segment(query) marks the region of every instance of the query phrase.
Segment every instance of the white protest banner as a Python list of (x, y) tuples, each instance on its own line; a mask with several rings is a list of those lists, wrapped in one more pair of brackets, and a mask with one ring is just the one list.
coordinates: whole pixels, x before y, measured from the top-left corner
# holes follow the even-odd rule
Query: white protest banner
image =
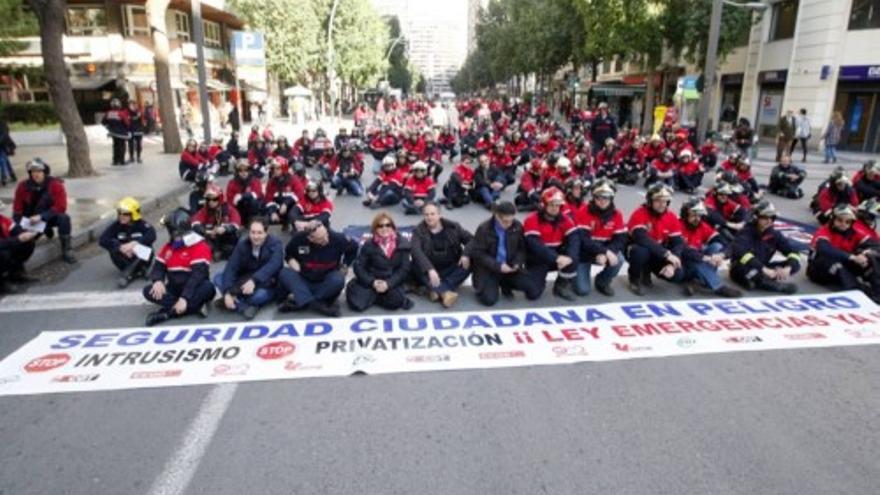
[(375, 373), (504, 367), (759, 350), (880, 344), (880, 308), (859, 291), (794, 296), (769, 296), (731, 300), (686, 300), (663, 302), (634, 302), (552, 308), (421, 314), (366, 315), (327, 320), (287, 320), (224, 324), (102, 330), (44, 332), (0, 363), (0, 395), (21, 395), (79, 391), (123, 389), (347, 375), (357, 372)]

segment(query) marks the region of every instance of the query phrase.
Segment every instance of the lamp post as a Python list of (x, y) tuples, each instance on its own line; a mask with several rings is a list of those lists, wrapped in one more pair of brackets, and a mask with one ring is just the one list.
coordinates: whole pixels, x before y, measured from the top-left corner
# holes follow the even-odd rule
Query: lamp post
[(724, 5), (755, 10), (762, 10), (768, 8), (767, 4), (760, 2), (739, 3), (729, 0), (713, 0), (710, 21), (709, 37), (707, 45), (706, 60), (703, 81), (703, 92), (701, 96), (697, 126), (697, 139), (701, 142), (705, 138), (708, 128), (709, 111), (712, 95), (715, 88), (715, 81), (718, 45), (719, 40), (722, 11)]
[(336, 116), (335, 111), (336, 98), (335, 81), (336, 77), (334, 59), (334, 51), (332, 35), (335, 14), (340, 0), (334, 0), (331, 10), (328, 24), (327, 35), (327, 71), (328, 85), (330, 100), (330, 114), (333, 119)]
[(204, 36), (201, 12), (201, 0), (192, 0), (191, 4), (193, 21), (193, 32), (197, 55), (197, 66), (199, 97), (203, 126), (203, 141), (210, 141), (211, 136), (210, 113), (208, 107), (207, 80), (204, 51)]

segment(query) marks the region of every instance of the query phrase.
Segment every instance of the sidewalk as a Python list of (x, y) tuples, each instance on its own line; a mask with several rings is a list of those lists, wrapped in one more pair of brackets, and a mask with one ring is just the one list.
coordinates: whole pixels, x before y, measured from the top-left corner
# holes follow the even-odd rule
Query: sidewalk
[[(19, 146), (11, 160), (19, 181), (26, 177), (25, 163), (35, 157), (40, 157), (50, 165), (52, 175), (64, 179), (68, 197), (68, 212), (71, 217), (73, 247), (78, 248), (91, 242), (96, 242), (105, 228), (115, 219), (115, 203), (124, 196), (134, 196), (141, 204), (143, 213), (147, 214), (158, 209), (169, 210), (177, 205), (178, 197), (188, 191), (190, 186), (178, 177), (179, 154), (163, 154), (161, 136), (149, 136), (143, 140), (143, 163), (118, 167), (110, 166), (112, 152), (110, 140), (97, 140), (90, 142), (91, 160), (97, 176), (82, 178), (67, 178), (67, 155), (65, 146)], [(291, 143), (299, 136), (303, 128), (307, 128), (312, 132), (322, 126), (330, 136), (334, 136), (339, 126), (352, 126), (351, 120), (343, 120), (338, 123), (314, 122), (301, 126), (292, 126), (285, 120), (277, 120), (271, 123), (275, 136), (286, 135)], [(60, 258), (60, 246), (56, 239), (40, 240), (34, 254), (27, 264), (27, 268), (31, 270)], [(3, 210), (4, 215), (10, 216), (15, 188), (14, 183), (0, 189), (0, 198), (6, 205)], [(243, 127), (241, 143), (245, 144), (250, 125)], [(185, 132), (181, 137), (186, 140)]]

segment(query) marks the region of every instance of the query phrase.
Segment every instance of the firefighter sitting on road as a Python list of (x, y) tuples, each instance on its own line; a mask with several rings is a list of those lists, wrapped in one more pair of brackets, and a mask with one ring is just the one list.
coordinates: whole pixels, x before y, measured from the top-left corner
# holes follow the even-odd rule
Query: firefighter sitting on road
[(428, 201), (433, 201), (435, 194), (435, 184), (433, 178), (428, 175), (428, 167), (426, 163), (422, 161), (417, 161), (412, 168), (412, 174), (406, 179), (403, 189), (403, 197), (401, 204), (404, 210), (405, 214), (410, 215), (421, 213), (421, 209)]
[(295, 206), (298, 200), (295, 190), (295, 184), (292, 176), (289, 171), (289, 164), (282, 157), (276, 157), (269, 161), (269, 167), (268, 176), (265, 188), (265, 199), (264, 214), (271, 224), (282, 224), (282, 230), (289, 230), (290, 226), (288, 215)]
[(447, 208), (456, 208), (464, 206), (470, 202), (470, 192), (473, 187), (473, 183), (474, 171), (472, 165), (473, 157), (469, 150), (465, 150), (462, 154), (462, 161), (453, 168), (449, 178), (443, 188), (443, 194)]
[(616, 187), (612, 181), (600, 178), (594, 185), (591, 192), (592, 198), (590, 202), (578, 208), (574, 213), (575, 222), (581, 232), (581, 245), (575, 290), (578, 295), (586, 295), (590, 292), (591, 278), (591, 266), (595, 264), (603, 267), (595, 281), (596, 290), (609, 297), (615, 295), (611, 283), (622, 267), (622, 253), (627, 243), (627, 232), (621, 211), (614, 206)]
[[(778, 214), (775, 208), (769, 201), (761, 201), (752, 209), (753, 218), (736, 237), (731, 245), (731, 266), (730, 275), (733, 280), (748, 289), (758, 289), (789, 294), (797, 293), (797, 286), (788, 280), (800, 269), (800, 256), (791, 242), (772, 226)], [(770, 261), (777, 252), (786, 258), (781, 261)]]
[(215, 289), (209, 278), (209, 269), (211, 258), (211, 249), (201, 236), (193, 233), (188, 213), (182, 209), (176, 209), (164, 218), (163, 223), (169, 232), (169, 240), (158, 253), (150, 275), (152, 283), (144, 288), (143, 295), (150, 302), (159, 305), (160, 309), (149, 314), (146, 318), (145, 325), (152, 326), (189, 314), (198, 314), (205, 318), (208, 313), (208, 306), (215, 296)]
[(538, 206), (540, 202), (540, 195), (544, 188), (544, 172), (546, 168), (545, 162), (539, 158), (534, 158), (529, 164), (525, 173), (522, 174), (515, 196), (515, 205), (522, 211), (534, 211)]
[(790, 155), (783, 153), (779, 162), (771, 171), (767, 190), (772, 194), (792, 199), (800, 199), (804, 195), (800, 186), (806, 177), (806, 171), (802, 168), (792, 164)]
[(814, 235), (811, 244), (812, 250), (806, 272), (809, 279), (818, 284), (838, 290), (848, 290), (861, 289), (875, 301), (880, 301), (880, 241), (872, 237), (868, 231), (856, 225), (856, 213), (850, 205), (839, 205), (833, 209), (830, 221), (818, 229)]
[(319, 223), (329, 227), (331, 215), (335, 206), (325, 195), (323, 187), (320, 182), (309, 180), (305, 187), (305, 192), (296, 205), (290, 212), (290, 219), (295, 231), (300, 231), (313, 228)]
[(237, 242), (239, 231), (241, 227), (241, 219), (237, 210), (232, 206), (224, 202), (223, 192), (218, 186), (211, 184), (205, 192), (205, 205), (192, 219), (192, 229), (205, 238), (211, 249), (213, 260), (225, 259), (231, 254)]
[(869, 160), (863, 164), (862, 169), (853, 176), (852, 183), (861, 201), (873, 198), (880, 198), (880, 165), (874, 160)]
[[(263, 201), (264, 193), (262, 184), (259, 178), (253, 174), (249, 165), (245, 160), (240, 160), (236, 165), (235, 174), (230, 180), (227, 185), (226, 192), (226, 199), (230, 206), (234, 206), (241, 216), (242, 224), (248, 224), (250, 219), (255, 216), (259, 215), (263, 208)], [(273, 156), (267, 159), (267, 166), (277, 161)]]
[(857, 207), (859, 203), (857, 194), (843, 168), (837, 167), (831, 174), (828, 179), (820, 185), (816, 194), (810, 203), (810, 207), (815, 217), (820, 224), (826, 224), (830, 218), (833, 208), (842, 204)]
[[(35, 248), (35, 242), (39, 235), (37, 232), (24, 230), (11, 219), (0, 213), (0, 293), (14, 293), (19, 292), (20, 288), (17, 284), (29, 283), (35, 280), (25, 274), (24, 264), (31, 256)], [(0, 201), (0, 207), (5, 206)]]
[[(117, 285), (121, 288), (127, 287), (136, 278), (144, 277), (153, 257), (152, 246), (156, 239), (156, 230), (141, 216), (140, 205), (134, 197), (125, 197), (117, 203), (117, 220), (106, 228), (100, 238), (99, 243), (101, 247), (108, 251), (111, 261), (121, 272)], [(140, 255), (137, 251), (138, 245), (151, 251)]]
[(558, 274), (553, 290), (553, 294), (566, 300), (573, 301), (576, 297), (574, 291), (574, 280), (577, 274), (577, 261), (580, 249), (580, 236), (577, 228), (572, 220), (560, 212), (565, 201), (563, 192), (555, 187), (550, 187), (541, 194), (541, 208), (527, 216), (523, 223), (526, 243), (528, 249), (527, 268), (534, 280), (535, 284), (543, 290), (548, 272), (556, 270)]
[(708, 213), (706, 219), (711, 226), (718, 231), (724, 245), (729, 244), (744, 227), (748, 218), (748, 211), (740, 204), (732, 199), (733, 191), (732, 186), (725, 182), (716, 182), (715, 186), (706, 195), (705, 203)]
[(643, 287), (649, 288), (653, 286), (651, 279), (652, 273), (670, 282), (681, 282), (684, 277), (681, 255), (684, 245), (679, 218), (668, 209), (672, 196), (672, 188), (662, 183), (655, 183), (648, 188), (646, 195), (646, 202), (632, 213), (627, 225), (631, 240), (628, 250), (628, 262), (629, 289), (636, 295), (644, 295)]
[(368, 188), (366, 197), (363, 201), (363, 205), (371, 208), (375, 208), (397, 204), (401, 201), (403, 183), (405, 178), (402, 170), (398, 167), (395, 155), (389, 154), (383, 158), (381, 171), (376, 177), (373, 182)]
[(877, 221), (880, 216), (880, 199), (876, 198), (871, 198), (860, 203), (856, 210), (856, 225), (860, 228), (868, 233), (873, 239), (880, 239), (880, 235), (877, 231)]
[(693, 295), (696, 282), (709, 289), (715, 295), (722, 297), (739, 297), (743, 294), (738, 290), (722, 283), (718, 270), (725, 260), (723, 252), (724, 246), (718, 233), (705, 219), (708, 212), (702, 200), (697, 197), (691, 197), (682, 206), (680, 210), (680, 218), (683, 238), (685, 242), (685, 247), (682, 253), (682, 261), (684, 266), (686, 279), (694, 281), (685, 285), (685, 292), (688, 296)]

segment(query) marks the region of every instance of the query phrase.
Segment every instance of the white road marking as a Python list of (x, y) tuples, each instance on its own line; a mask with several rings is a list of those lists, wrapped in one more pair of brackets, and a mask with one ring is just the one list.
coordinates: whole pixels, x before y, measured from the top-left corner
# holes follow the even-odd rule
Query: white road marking
[(118, 291), (81, 291), (61, 292), (46, 294), (26, 294), (6, 296), (0, 300), (0, 313), (7, 313), (33, 311), (60, 310), (80, 309), (144, 305), (148, 304), (140, 290), (134, 291), (130, 290)]
[(218, 385), (212, 389), (201, 405), (198, 413), (183, 436), (173, 455), (167, 461), (161, 474), (157, 477), (148, 493), (150, 495), (175, 495), (184, 493), (192, 479), (217, 429), (237, 390), (238, 383), (227, 383)]

